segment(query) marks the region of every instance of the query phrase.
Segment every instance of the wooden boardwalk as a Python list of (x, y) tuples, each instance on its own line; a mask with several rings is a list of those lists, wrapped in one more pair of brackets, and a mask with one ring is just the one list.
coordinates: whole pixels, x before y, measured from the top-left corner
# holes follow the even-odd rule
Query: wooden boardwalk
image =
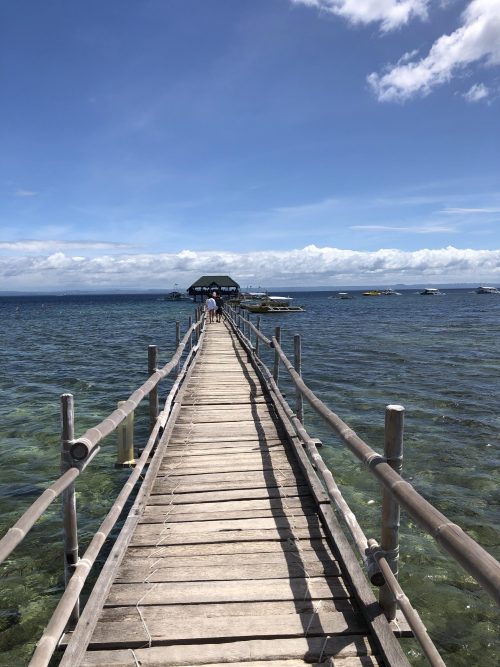
[[(272, 404), (234, 334), (223, 324), (207, 324), (203, 348), (184, 388), (175, 425), (165, 436), (169, 442), (146, 500), (122, 554), (113, 551), (96, 587), (106, 591), (104, 604), (85, 613), (63, 659), (62, 665), (149, 667), (161, 665), (266, 665), (285, 667), (319, 663), (349, 667), (364, 665), (407, 665), (405, 659), (368, 591), (363, 588), (368, 610), (359, 606), (353, 591), (353, 577), (348, 575), (326, 524), (333, 525), (331, 517), (325, 521), (329, 507), (321, 488), (313, 487)], [(374, 628), (381, 628), (388, 647), (382, 648)], [(82, 641), (86, 625), (88, 638)]]

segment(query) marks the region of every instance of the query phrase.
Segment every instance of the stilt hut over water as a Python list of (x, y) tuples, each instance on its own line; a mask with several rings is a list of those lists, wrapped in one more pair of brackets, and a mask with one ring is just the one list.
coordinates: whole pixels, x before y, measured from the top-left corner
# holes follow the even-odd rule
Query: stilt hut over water
[(195, 302), (196, 300), (204, 301), (206, 297), (214, 291), (218, 293), (224, 298), (236, 297), (239, 293), (240, 286), (231, 278), (228, 276), (216, 276), (208, 275), (201, 277), (187, 289), (189, 295), (193, 297)]

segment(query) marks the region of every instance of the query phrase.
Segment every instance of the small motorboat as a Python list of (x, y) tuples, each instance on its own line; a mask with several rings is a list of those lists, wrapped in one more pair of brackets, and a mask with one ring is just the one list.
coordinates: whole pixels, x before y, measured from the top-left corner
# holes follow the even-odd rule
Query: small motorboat
[(370, 290), (363, 292), (363, 296), (379, 296), (383, 293), (379, 290)]
[(498, 288), (490, 286), (481, 286), (476, 289), (476, 293), (479, 294), (500, 294), (500, 290)]
[(192, 298), (189, 296), (177, 291), (173, 291), (169, 293), (164, 297), (164, 300), (169, 301), (192, 301)]
[(389, 289), (382, 290), (382, 295), (391, 296), (401, 296), (401, 293), (398, 292), (392, 289), (388, 288)]
[(445, 294), (438, 289), (436, 288), (425, 288), (424, 290), (420, 292), (421, 295), (425, 295), (438, 296), (443, 295)]

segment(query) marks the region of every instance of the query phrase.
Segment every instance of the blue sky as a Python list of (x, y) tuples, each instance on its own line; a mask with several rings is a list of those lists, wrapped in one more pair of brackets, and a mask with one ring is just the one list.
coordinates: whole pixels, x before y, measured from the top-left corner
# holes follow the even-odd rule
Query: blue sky
[(244, 285), (386, 285), (394, 283), (500, 282), (500, 0), (173, 0), (45, 0), (18, 0), (1, 4), (0, 47), (0, 147), (0, 289), (150, 288), (189, 284), (200, 275), (227, 273)]

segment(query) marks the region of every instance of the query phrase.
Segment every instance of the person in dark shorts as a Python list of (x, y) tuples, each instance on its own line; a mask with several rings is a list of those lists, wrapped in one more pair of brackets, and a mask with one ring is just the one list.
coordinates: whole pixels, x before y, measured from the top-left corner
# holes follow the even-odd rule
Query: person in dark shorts
[(222, 317), (223, 303), (222, 296), (221, 298), (220, 294), (216, 294), (214, 298), (216, 303), (216, 322), (220, 322)]

